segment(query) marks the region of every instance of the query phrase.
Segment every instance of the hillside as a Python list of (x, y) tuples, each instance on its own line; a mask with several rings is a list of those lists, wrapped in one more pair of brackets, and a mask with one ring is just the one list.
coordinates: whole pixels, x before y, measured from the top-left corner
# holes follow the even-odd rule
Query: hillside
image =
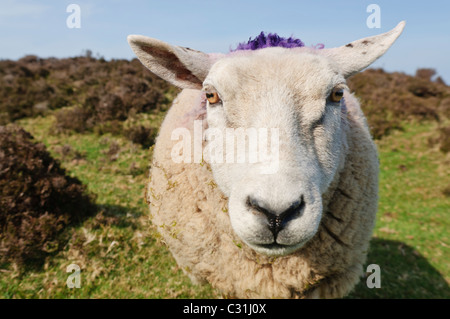
[[(16, 61), (0, 61), (0, 124), (17, 131), (21, 128), (32, 135), (17, 141), (33, 149), (32, 143), (40, 143), (38, 154), (48, 154), (57, 161), (53, 165), (69, 180), (74, 181), (95, 203), (95, 213), (74, 223), (58, 224), (47, 242), (40, 242), (39, 261), (34, 254), (30, 260), (22, 253), (18, 259), (6, 252), (4, 235), (5, 227), (0, 225), (0, 265), (0, 298), (213, 298), (219, 295), (210, 288), (193, 286), (178, 267), (148, 220), (144, 191), (154, 140), (165, 113), (179, 90), (152, 75), (136, 59), (107, 61), (89, 56), (61, 59), (42, 59), (35, 56), (28, 56)], [(350, 298), (450, 298), (450, 240), (448, 236), (450, 200), (450, 88), (430, 69), (419, 69), (415, 76), (398, 73), (388, 73), (380, 69), (369, 69), (350, 78), (348, 84), (361, 101), (380, 154), (380, 201), (377, 223), (367, 264), (379, 264), (382, 272), (382, 289), (368, 289), (362, 281)], [(82, 288), (68, 290), (66, 267), (74, 263), (82, 268)], [(24, 230), (26, 238), (35, 238), (32, 227)], [(0, 212), (9, 211), (7, 206), (1, 202)]]
[[(137, 59), (107, 61), (86, 56), (62, 59), (43, 59), (30, 55), (16, 61), (4, 60), (0, 62), (0, 126), (22, 118), (44, 115), (57, 110), (55, 128), (58, 132), (65, 131), (79, 132), (92, 131), (103, 133), (110, 132), (122, 135), (123, 121), (142, 113), (153, 114), (166, 111), (178, 90), (157, 77), (143, 67)], [(441, 123), (443, 131), (448, 132), (447, 120), (450, 116), (450, 89), (439, 76), (432, 82), (435, 71), (431, 69), (419, 69), (414, 77), (399, 72), (388, 73), (380, 69), (370, 69), (349, 78), (349, 87), (360, 97), (375, 139), (379, 139), (393, 130), (401, 128), (401, 121), (418, 120), (433, 120)], [(71, 109), (59, 110), (70, 105)]]

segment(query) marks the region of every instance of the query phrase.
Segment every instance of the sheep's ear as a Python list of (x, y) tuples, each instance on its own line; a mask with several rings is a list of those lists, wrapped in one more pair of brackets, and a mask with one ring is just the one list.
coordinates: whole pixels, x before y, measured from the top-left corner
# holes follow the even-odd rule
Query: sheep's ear
[(171, 45), (156, 39), (138, 35), (129, 35), (127, 38), (129, 44), (139, 59), (148, 69), (160, 77), (173, 84), (181, 88), (202, 89), (202, 84), (207, 75), (212, 64), (212, 62), (207, 54), (187, 48)]
[(367, 67), (384, 54), (401, 34), (405, 25), (405, 21), (401, 21), (395, 28), (388, 32), (375, 36), (369, 37), (354, 41), (338, 48), (326, 49), (320, 50), (322, 54), (330, 57), (338, 63), (341, 69), (342, 73), (346, 78), (358, 72)]

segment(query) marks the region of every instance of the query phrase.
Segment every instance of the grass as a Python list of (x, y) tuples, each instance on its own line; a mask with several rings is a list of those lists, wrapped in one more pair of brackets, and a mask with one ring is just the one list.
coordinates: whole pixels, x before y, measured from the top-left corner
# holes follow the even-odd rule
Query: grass
[[(66, 230), (63, 235), (66, 243), (65, 247), (48, 258), (43, 267), (22, 269), (14, 265), (0, 265), (0, 298), (213, 298), (221, 296), (208, 286), (194, 286), (177, 265), (151, 226), (147, 214), (147, 206), (144, 201), (144, 189), (152, 150), (143, 149), (123, 138), (107, 135), (86, 134), (52, 135), (54, 116), (49, 116), (21, 120), (20, 125), (33, 134), (36, 140), (43, 142), (54, 156), (59, 159), (70, 174), (78, 177), (97, 198), (99, 213), (75, 227)], [(381, 269), (381, 289), (368, 289), (363, 279), (349, 298), (450, 298), (450, 242), (448, 238), (450, 198), (442, 191), (450, 185), (449, 158), (436, 148), (430, 148), (427, 142), (434, 129), (434, 124), (412, 123), (378, 142), (381, 162), (379, 213), (367, 264), (378, 264)], [(81, 289), (68, 289), (65, 282), (70, 274), (66, 272), (67, 266), (74, 263), (81, 267)], [(138, 120), (159, 127), (163, 116), (144, 116)], [(69, 145), (73, 153), (63, 154), (60, 150), (62, 145)]]
[[(158, 236), (153, 231), (147, 217), (147, 207), (144, 200), (144, 191), (151, 151), (142, 148), (125, 139), (108, 135), (98, 136), (94, 134), (51, 135), (54, 116), (48, 116), (23, 120), (19, 123), (34, 136), (36, 140), (43, 142), (54, 157), (60, 159), (70, 174), (76, 176), (87, 185), (89, 191), (97, 196), (100, 212), (80, 225), (67, 230), (63, 235), (67, 237), (66, 246), (58, 253), (48, 258), (43, 267), (38, 269), (20, 269), (14, 265), (0, 267), (0, 297), (5, 298), (193, 298), (210, 297), (214, 295), (210, 287), (194, 287), (182, 273), (165, 247), (158, 240)], [(81, 266), (81, 289), (68, 289), (65, 282), (70, 274), (65, 270), (71, 263)], [(74, 159), (63, 155), (58, 151), (61, 145), (69, 145), (73, 151), (83, 155), (81, 159)], [(119, 145), (118, 158), (113, 161), (109, 153), (112, 144)], [(161, 118), (155, 117), (153, 125), (159, 126)], [(141, 121), (150, 121), (146, 118)]]
[(428, 140), (435, 131), (435, 124), (407, 123), (403, 131), (397, 131), (378, 142), (380, 158), (380, 197), (377, 223), (368, 258), (368, 264), (379, 264), (381, 269), (382, 284), (380, 289), (367, 289), (364, 281), (358, 285), (351, 297), (368, 298), (372, 297), (387, 298), (450, 298), (450, 249), (449, 228), (450, 198), (443, 193), (450, 183), (449, 159), (436, 148), (429, 148)]

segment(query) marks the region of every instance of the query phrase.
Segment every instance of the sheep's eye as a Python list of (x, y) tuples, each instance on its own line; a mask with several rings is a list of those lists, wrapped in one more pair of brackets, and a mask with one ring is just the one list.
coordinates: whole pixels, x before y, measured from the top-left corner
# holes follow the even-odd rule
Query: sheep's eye
[(215, 93), (206, 93), (206, 97), (210, 104), (215, 104), (219, 102), (220, 102), (220, 98), (218, 94), (218, 93), (213, 92)]
[(334, 88), (329, 97), (329, 99), (333, 102), (338, 102), (342, 99), (344, 92), (345, 91), (341, 88)]

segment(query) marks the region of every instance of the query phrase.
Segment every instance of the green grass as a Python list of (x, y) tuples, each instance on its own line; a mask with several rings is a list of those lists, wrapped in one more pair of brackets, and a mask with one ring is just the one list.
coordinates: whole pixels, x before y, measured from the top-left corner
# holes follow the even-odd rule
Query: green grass
[[(144, 201), (144, 189), (152, 151), (143, 149), (122, 138), (106, 135), (100, 136), (93, 134), (54, 135), (52, 129), (54, 118), (50, 116), (23, 120), (19, 123), (48, 147), (53, 156), (59, 159), (70, 174), (79, 178), (97, 198), (100, 209), (99, 213), (80, 224), (65, 231), (66, 244), (59, 252), (49, 256), (42, 267), (22, 269), (14, 265), (0, 265), (0, 297), (5, 298), (213, 298), (221, 296), (208, 286), (194, 286), (178, 267), (148, 220), (147, 207)], [(450, 243), (448, 239), (450, 199), (443, 194), (443, 190), (450, 185), (448, 156), (429, 146), (427, 142), (434, 129), (433, 124), (416, 124), (407, 124), (403, 132), (398, 131), (379, 142), (381, 164), (379, 209), (377, 223), (368, 257), (367, 264), (378, 264), (381, 269), (381, 289), (367, 289), (364, 278), (349, 297), (354, 298), (450, 298)], [(73, 263), (81, 266), (81, 289), (69, 289), (66, 285), (66, 267)], [(138, 120), (159, 127), (163, 116), (145, 116)], [(64, 155), (60, 152), (61, 145), (66, 144), (80, 154), (81, 158)], [(116, 144), (121, 148), (116, 160), (112, 159), (108, 152), (112, 144)]]
[(378, 142), (380, 161), (380, 197), (376, 228), (369, 253), (367, 263), (380, 265), (382, 285), (380, 289), (368, 289), (364, 281), (360, 283), (350, 297), (361, 298), (450, 298), (450, 242), (449, 238), (450, 220), (450, 198), (444, 195), (444, 189), (450, 185), (449, 159), (436, 148), (429, 148), (428, 140), (435, 131), (435, 124), (410, 123), (405, 125), (405, 131), (398, 131)]

